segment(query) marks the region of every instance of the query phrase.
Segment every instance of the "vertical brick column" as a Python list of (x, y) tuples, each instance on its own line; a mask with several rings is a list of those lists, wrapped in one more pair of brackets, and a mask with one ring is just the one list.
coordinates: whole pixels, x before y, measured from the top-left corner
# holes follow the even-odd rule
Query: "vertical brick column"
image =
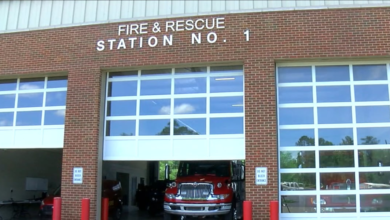
[[(269, 220), (269, 200), (278, 200), (278, 161), (276, 113), (275, 74), (273, 59), (250, 59), (245, 62), (245, 121), (246, 125), (245, 129), (246, 135), (246, 200), (253, 201), (253, 219), (258, 220), (262, 219)], [(255, 185), (255, 167), (268, 167), (268, 185)]]
[[(82, 198), (90, 198), (90, 219), (96, 219), (97, 190), (98, 156), (99, 119), (101, 80), (99, 68), (91, 69), (83, 69), (79, 67), (78, 69), (70, 69), (68, 76), (68, 87), (66, 117), (65, 132), (63, 153), (62, 180), (62, 188), (61, 192), (62, 202), (62, 220), (71, 220), (80, 219), (81, 213), (81, 202)], [(83, 167), (83, 184), (73, 184), (73, 167)]]

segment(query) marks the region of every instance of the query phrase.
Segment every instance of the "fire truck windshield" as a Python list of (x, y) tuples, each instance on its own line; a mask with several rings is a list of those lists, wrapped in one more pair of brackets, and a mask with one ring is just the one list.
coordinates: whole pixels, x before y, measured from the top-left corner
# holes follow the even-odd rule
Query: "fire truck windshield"
[(182, 161), (179, 166), (177, 177), (182, 177), (198, 175), (206, 175), (222, 177), (229, 177), (231, 172), (230, 171), (230, 162), (228, 161)]

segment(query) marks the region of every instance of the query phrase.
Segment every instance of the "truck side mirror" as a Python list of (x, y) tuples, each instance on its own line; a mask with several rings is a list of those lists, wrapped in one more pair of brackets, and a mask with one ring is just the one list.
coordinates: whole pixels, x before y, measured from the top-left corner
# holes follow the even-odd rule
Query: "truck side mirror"
[(245, 166), (243, 165), (241, 165), (241, 169), (240, 178), (241, 180), (245, 180)]
[(168, 164), (166, 164), (165, 167), (165, 180), (169, 180), (170, 168)]

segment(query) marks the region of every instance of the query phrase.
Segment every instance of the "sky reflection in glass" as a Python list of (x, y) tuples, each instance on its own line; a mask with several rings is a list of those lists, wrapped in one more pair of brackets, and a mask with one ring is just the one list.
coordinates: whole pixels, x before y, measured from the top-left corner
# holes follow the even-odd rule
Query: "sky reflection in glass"
[(309, 124), (313, 124), (314, 122), (313, 108), (279, 108), (279, 124), (282, 125), (290, 125)]
[(171, 79), (161, 79), (157, 80), (141, 80), (141, 89), (140, 94), (143, 95), (166, 95), (171, 94)]
[(307, 86), (305, 87), (279, 87), (279, 92), (278, 96), (280, 105), (281, 104), (292, 103), (312, 103), (313, 101), (313, 93), (312, 88), (311, 86)]
[(65, 119), (65, 110), (47, 110), (46, 112), (45, 110), (44, 125), (64, 125)]
[(0, 112), (0, 127), (7, 126), (12, 126), (13, 124), (14, 112)]
[(16, 126), (30, 126), (41, 125), (42, 111), (18, 111), (16, 115)]
[(360, 101), (389, 101), (389, 98), (388, 85), (356, 85), (354, 86), (355, 92), (355, 101), (359, 102)]
[(204, 77), (199, 77), (197, 78), (183, 78), (175, 79), (175, 84), (174, 93), (177, 94), (191, 94), (202, 93), (206, 93), (206, 78)]
[(318, 86), (316, 87), (317, 93), (317, 103), (334, 102), (349, 102), (351, 101), (351, 97), (350, 86)]
[(349, 68), (348, 64), (343, 66), (317, 66), (315, 67), (316, 79), (317, 82), (323, 82), (342, 81), (348, 81), (350, 80), (349, 73)]
[(390, 122), (390, 106), (386, 105), (388, 106), (356, 106), (356, 119), (357, 123), (377, 123)]
[(178, 99), (174, 99), (175, 106), (174, 109), (174, 114), (205, 114), (206, 112), (206, 98), (176, 98)]
[(281, 83), (286, 83), (305, 82), (312, 82), (312, 76), (311, 67), (309, 66), (307, 67), (279, 67), (278, 70), (278, 82)]
[(354, 81), (377, 80), (387, 80), (387, 76), (386, 65), (384, 64), (380, 64), (382, 65), (353, 65), (353, 73)]
[(4, 95), (0, 95), (0, 109), (5, 108), (14, 108), (15, 106), (15, 99), (16, 95), (14, 94), (6, 94)]

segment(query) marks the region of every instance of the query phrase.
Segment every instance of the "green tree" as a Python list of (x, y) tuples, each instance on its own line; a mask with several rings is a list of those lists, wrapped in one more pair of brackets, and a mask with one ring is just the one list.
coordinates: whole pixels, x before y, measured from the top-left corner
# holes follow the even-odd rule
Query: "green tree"
[(362, 144), (363, 145), (369, 145), (378, 144), (380, 143), (380, 139), (379, 141), (376, 137), (372, 136), (366, 136), (365, 138), (361, 138)]
[(280, 168), (297, 168), (297, 160), (293, 158), (291, 152), (286, 151), (282, 151), (280, 155)]
[(164, 180), (165, 178), (165, 166), (167, 163), (170, 167), (170, 171), (169, 178), (171, 180), (175, 180), (178, 171), (179, 161), (160, 161), (159, 164), (159, 180)]
[(340, 144), (341, 145), (354, 145), (353, 139), (349, 136), (345, 136), (345, 137)]
[(295, 145), (298, 146), (314, 146), (314, 138), (311, 138), (307, 136), (302, 136), (296, 143)]
[(134, 136), (134, 134), (132, 133), (127, 133), (123, 132), (119, 135), (122, 136)]
[(319, 138), (319, 146), (327, 146), (334, 145), (332, 142), (328, 141), (323, 138)]

